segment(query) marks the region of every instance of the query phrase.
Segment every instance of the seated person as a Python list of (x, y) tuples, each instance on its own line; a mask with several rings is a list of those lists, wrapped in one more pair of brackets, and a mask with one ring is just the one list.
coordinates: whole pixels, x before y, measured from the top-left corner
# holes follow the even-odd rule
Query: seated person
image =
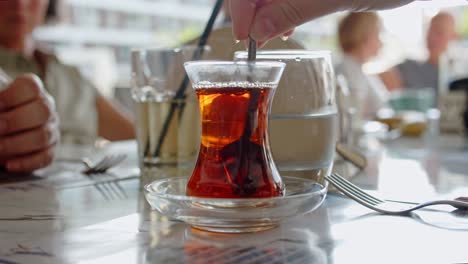
[(351, 13), (344, 17), (339, 24), (338, 31), (338, 38), (340, 47), (343, 52), (343, 58), (341, 62), (336, 68), (337, 74), (344, 76), (349, 87), (352, 104), (356, 109), (358, 118), (364, 120), (374, 118), (378, 110), (384, 106), (388, 96), (388, 92), (383, 84), (378, 77), (366, 75), (362, 69), (362, 65), (377, 55), (382, 44), (379, 37), (380, 28), (381, 26), (379, 17), (376, 13), (368, 12), (361, 13)]
[[(60, 129), (62, 141), (77, 143), (93, 143), (99, 136), (109, 140), (120, 140), (134, 138), (134, 128), (131, 120), (113, 106), (107, 99), (100, 95), (94, 86), (80, 74), (76, 68), (63, 64), (52, 54), (38, 47), (32, 36), (33, 30), (44, 22), (49, 0), (5, 0), (0, 2), (0, 51), (0, 67), (9, 75), (14, 78), (24, 73), (33, 73), (41, 79), (47, 92), (55, 99), (57, 112), (60, 120)], [(57, 4), (57, 0), (49, 3)]]
[(42, 83), (38, 77), (34, 75), (28, 74), (20, 76), (1, 89), (0, 94), (0, 165), (9, 171), (14, 172), (29, 172), (46, 166), (52, 162), (54, 154), (54, 149), (60, 139), (57, 114), (55, 111), (54, 101), (44, 89)]
[(441, 12), (432, 18), (430, 24), (427, 34), (426, 40), (426, 44), (429, 56), (427, 60), (423, 62), (412, 60), (407, 60), (388, 71), (381, 74), (381, 77), (383, 81), (389, 89), (414, 88), (429, 88), (438, 89), (438, 70), (439, 58), (447, 49), (450, 43), (458, 38), (455, 28), (455, 20), (449, 13)]

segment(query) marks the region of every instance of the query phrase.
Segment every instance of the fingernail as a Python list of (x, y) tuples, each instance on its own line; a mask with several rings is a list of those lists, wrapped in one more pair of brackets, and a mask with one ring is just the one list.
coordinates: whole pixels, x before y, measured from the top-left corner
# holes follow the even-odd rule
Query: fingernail
[(253, 31), (251, 32), (251, 36), (256, 40), (259, 41), (264, 41), (273, 36), (276, 32), (276, 28), (272, 21), (269, 19), (262, 19), (254, 24)]
[(237, 44), (241, 42), (239, 41), (241, 40), (237, 39), (235, 40), (235, 44)]
[(261, 41), (257, 43), (258, 47), (259, 48), (263, 48), (266, 44), (268, 42), (264, 41)]
[(283, 41), (287, 41), (289, 38), (289, 36), (281, 36), (281, 40)]

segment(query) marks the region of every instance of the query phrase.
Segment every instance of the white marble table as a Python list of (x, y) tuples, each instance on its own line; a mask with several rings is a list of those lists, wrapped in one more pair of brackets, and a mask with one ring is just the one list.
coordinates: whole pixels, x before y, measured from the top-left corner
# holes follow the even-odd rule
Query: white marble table
[[(24, 177), (3, 174), (0, 183), (0, 264), (23, 263), (271, 263), (468, 263), (468, 214), (446, 207), (439, 207), (439, 211), (431, 210), (419, 211), (411, 217), (387, 216), (377, 214), (337, 194), (329, 194), (324, 204), (315, 212), (286, 221), (278, 228), (261, 233), (234, 235), (211, 234), (193, 230), (183, 223), (171, 221), (165, 217), (151, 211), (139, 192), (141, 184), (137, 167), (135, 142), (119, 142), (102, 148), (63, 146), (60, 156), (72, 157), (89, 156), (97, 158), (105, 153), (125, 153), (130, 156), (125, 163), (113, 169), (111, 177), (90, 179), (80, 174), (80, 165), (57, 163), (33, 176)], [(382, 196), (398, 200), (416, 201), (429, 198), (443, 197), (468, 196), (468, 152), (461, 137), (444, 137), (438, 142), (426, 142), (422, 140), (404, 139), (386, 143), (385, 147), (371, 144), (367, 154), (370, 159), (369, 168), (352, 179), (365, 188), (377, 190)]]

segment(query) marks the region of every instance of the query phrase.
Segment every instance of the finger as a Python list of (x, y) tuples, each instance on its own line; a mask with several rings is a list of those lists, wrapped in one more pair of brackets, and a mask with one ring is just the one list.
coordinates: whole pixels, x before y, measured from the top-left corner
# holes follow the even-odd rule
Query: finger
[(258, 47), (259, 48), (263, 48), (267, 43), (267, 41), (260, 41), (257, 43)]
[(274, 37), (278, 36), (291, 30), (295, 27), (315, 18), (337, 11), (342, 10), (346, 7), (344, 2), (350, 2), (348, 1), (340, 1), (336, 0), (324, 1), (302, 0), (277, 0), (258, 8), (256, 15), (251, 27), (251, 36), (258, 41), (266, 41)]
[(55, 113), (47, 100), (36, 100), (29, 103), (20, 106), (8, 112), (0, 113), (0, 135), (5, 135), (15, 133), (22, 131), (31, 129), (42, 126), (55, 117)]
[[(294, 30), (290, 30), (285, 33), (282, 34), (281, 38), (283, 41), (287, 41), (290, 35), (291, 36), (294, 32)], [(264, 47), (268, 42), (269, 41), (258, 41), (257, 44), (259, 49)], [(245, 41), (246, 49), (248, 48), (248, 41)]]
[(290, 30), (284, 33), (283, 34), (284, 37), (290, 37), (292, 34), (293, 36), (293, 34), (295, 30), (293, 29)]
[(257, 7), (257, 0), (231, 0), (230, 5), (233, 28), (233, 33), (236, 40), (244, 40), (248, 38), (252, 22), (255, 15), (255, 11)]
[(15, 172), (31, 172), (37, 169), (43, 168), (52, 163), (54, 156), (55, 145), (41, 151), (9, 160), (6, 163), (6, 167), (8, 171)]
[(2, 157), (7, 157), (18, 156), (27, 154), (39, 151), (45, 149), (58, 142), (59, 136), (58, 130), (54, 128), (58, 125), (54, 121), (54, 123), (44, 125), (38, 128), (10, 136), (4, 137), (0, 139), (0, 152)]
[(32, 101), (40, 97), (44, 89), (40, 80), (36, 75), (30, 74), (26, 74), (18, 77), (4, 90), (0, 92), (0, 110), (10, 109), (15, 107)]

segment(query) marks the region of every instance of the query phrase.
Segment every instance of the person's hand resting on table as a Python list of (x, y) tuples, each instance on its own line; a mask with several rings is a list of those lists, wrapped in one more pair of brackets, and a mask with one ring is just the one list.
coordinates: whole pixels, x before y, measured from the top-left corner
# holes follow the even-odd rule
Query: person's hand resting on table
[(338, 11), (342, 11), (346, 10), (353, 11), (362, 11), (391, 8), (404, 5), (414, 0), (230, 0), (230, 4), (234, 35), (237, 40), (246, 40), (250, 34), (253, 39), (257, 40), (260, 46), (270, 39), (280, 35), (287, 36), (291, 35), (295, 27), (300, 25), (315, 18)]
[(56, 113), (53, 99), (47, 93), (44, 89), (42, 83), (37, 76), (27, 74), (17, 78), (0, 91), (0, 163), (7, 171), (14, 172), (31, 172), (35, 170), (46, 166), (53, 161), (55, 147), (59, 141), (60, 134), (58, 124), (58, 118)]

